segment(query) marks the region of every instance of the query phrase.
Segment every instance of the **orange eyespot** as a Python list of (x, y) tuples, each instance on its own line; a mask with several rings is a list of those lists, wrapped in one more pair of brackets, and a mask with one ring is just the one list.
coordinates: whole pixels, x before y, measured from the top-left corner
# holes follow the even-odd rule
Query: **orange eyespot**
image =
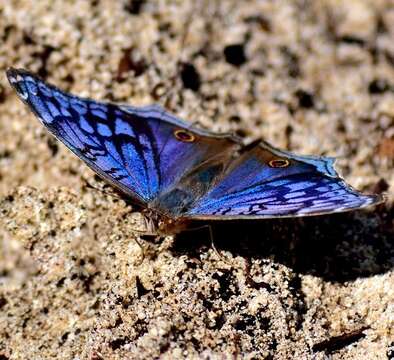
[(195, 136), (191, 133), (187, 131), (182, 129), (179, 129), (174, 131), (174, 135), (177, 140), (184, 142), (191, 142), (195, 141)]
[(270, 161), (269, 161), (268, 165), (273, 168), (284, 168), (289, 166), (290, 165), (290, 161), (286, 159), (285, 159), (277, 158), (279, 159), (274, 159)]

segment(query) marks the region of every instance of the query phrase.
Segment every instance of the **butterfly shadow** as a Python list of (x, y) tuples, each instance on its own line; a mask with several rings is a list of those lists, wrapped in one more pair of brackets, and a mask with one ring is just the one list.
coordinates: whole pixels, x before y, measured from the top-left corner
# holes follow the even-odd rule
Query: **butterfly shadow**
[[(322, 277), (326, 280), (341, 283), (361, 277), (366, 277), (387, 272), (394, 267), (394, 248), (392, 239), (394, 234), (394, 209), (387, 209), (381, 206), (376, 208), (374, 212), (358, 211), (347, 213), (305, 218), (271, 219), (273, 220), (224, 222), (211, 223), (214, 245), (218, 251), (230, 251), (234, 257), (241, 256), (249, 260), (255, 259), (270, 260), (288, 266), (296, 272)], [(177, 236), (172, 250), (176, 254), (186, 254), (192, 257), (198, 257), (199, 252), (206, 250), (211, 244), (209, 232), (206, 227), (198, 230), (185, 232)]]

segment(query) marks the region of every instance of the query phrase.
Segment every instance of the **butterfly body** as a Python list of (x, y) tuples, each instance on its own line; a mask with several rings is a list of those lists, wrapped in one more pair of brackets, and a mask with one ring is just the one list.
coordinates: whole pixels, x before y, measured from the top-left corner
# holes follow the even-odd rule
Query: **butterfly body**
[(183, 228), (190, 220), (210, 220), (253, 219), (315, 215), (358, 209), (382, 201), (379, 195), (364, 195), (353, 189), (340, 178), (333, 167), (334, 158), (311, 156), (301, 156), (277, 149), (263, 141), (257, 141), (245, 146), (238, 137), (228, 134), (217, 134), (197, 128), (179, 119), (157, 106), (136, 107), (102, 102), (82, 98), (65, 92), (43, 81), (33, 74), (24, 70), (9, 69), (6, 75), (19, 96), (37, 116), (46, 128), (98, 174), (135, 202), (143, 207), (144, 211), (163, 232), (171, 233)]

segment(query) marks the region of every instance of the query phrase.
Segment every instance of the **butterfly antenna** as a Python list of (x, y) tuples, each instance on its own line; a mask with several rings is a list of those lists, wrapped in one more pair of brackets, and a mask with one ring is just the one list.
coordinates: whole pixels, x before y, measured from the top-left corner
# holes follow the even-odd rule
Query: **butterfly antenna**
[(227, 264), (231, 266), (232, 265), (228, 260), (228, 259), (224, 257), (216, 247), (214, 241), (213, 229), (211, 225), (207, 224), (201, 226), (188, 228), (182, 231), (186, 232), (195, 231), (203, 229), (208, 229), (210, 240), (210, 245), (212, 249), (219, 258), (219, 259), (223, 261)]

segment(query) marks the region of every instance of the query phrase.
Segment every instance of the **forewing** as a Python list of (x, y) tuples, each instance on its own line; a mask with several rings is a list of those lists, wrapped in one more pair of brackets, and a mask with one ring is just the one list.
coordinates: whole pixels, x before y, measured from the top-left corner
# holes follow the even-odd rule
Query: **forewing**
[(226, 135), (217, 136), (205, 131), (192, 128), (186, 123), (172, 116), (159, 107), (153, 106), (139, 108), (95, 101), (78, 97), (64, 92), (24, 70), (9, 69), (7, 73), (8, 79), (20, 97), (39, 118), (49, 131), (53, 134), (91, 167), (101, 176), (130, 196), (144, 203), (152, 201), (158, 194), (174, 184), (180, 177), (194, 167), (220, 152), (239, 146), (234, 139)]
[(188, 215), (193, 218), (263, 218), (314, 215), (345, 211), (364, 207), (382, 201), (382, 197), (375, 195), (364, 195), (353, 189), (340, 178), (333, 167), (333, 158), (299, 156), (276, 149), (263, 142), (257, 146), (247, 151), (229, 167), (222, 179), (190, 210)]

